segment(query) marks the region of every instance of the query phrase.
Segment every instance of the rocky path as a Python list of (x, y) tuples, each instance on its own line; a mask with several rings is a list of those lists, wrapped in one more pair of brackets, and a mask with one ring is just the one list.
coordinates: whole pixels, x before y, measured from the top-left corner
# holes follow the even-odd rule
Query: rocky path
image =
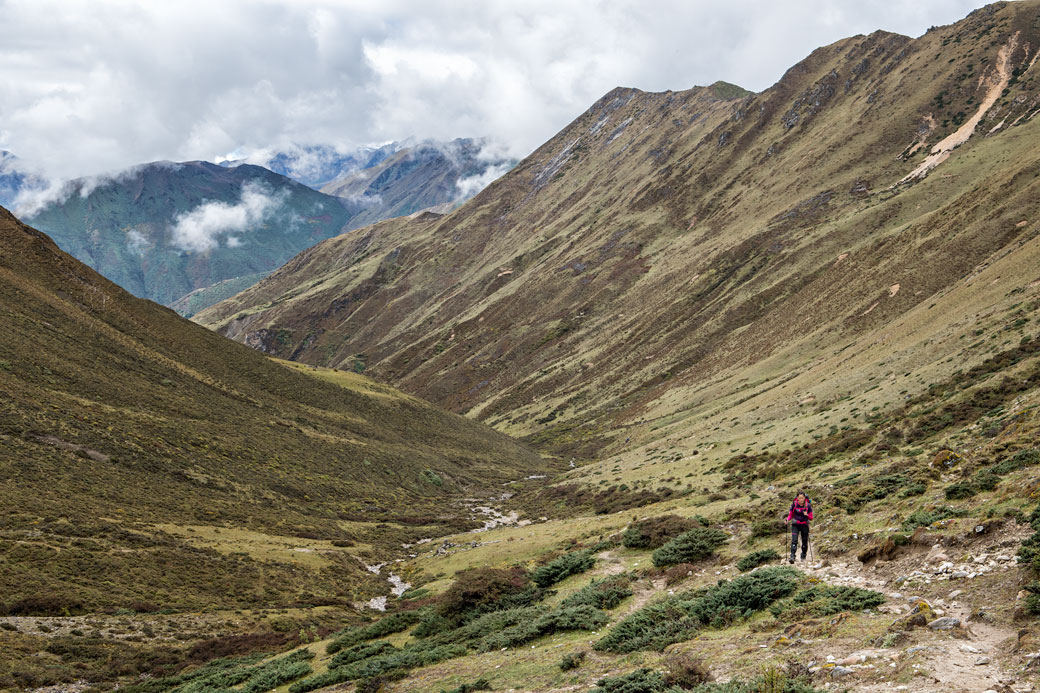
[[(951, 570), (944, 562), (915, 572), (946, 580), (950, 587), (965, 586), (951, 590), (948, 597), (926, 599), (905, 590), (905, 575), (895, 579), (868, 569), (858, 562), (837, 562), (808, 568), (808, 572), (832, 584), (846, 584), (882, 592), (890, 599), (879, 611), (894, 616), (896, 621), (922, 613), (921, 626), (913, 629), (913, 644), (859, 650), (843, 656), (833, 655), (818, 668), (829, 668), (833, 678), (855, 677), (861, 681), (854, 689), (863, 691), (974, 692), (1025, 693), (1038, 690), (1037, 669), (1023, 671), (1023, 664), (1032, 663), (1027, 654), (1011, 654), (1018, 644), (1019, 628), (973, 612), (964, 599), (972, 587), (963, 579), (949, 579), (950, 575), (965, 573), (976, 576), (966, 570)], [(913, 661), (912, 668), (919, 673), (906, 683), (876, 680), (885, 669), (895, 669), (905, 661)], [(872, 669), (878, 675), (856, 676), (862, 669)], [(1014, 563), (1005, 563), (1003, 570), (1015, 570)], [(889, 576), (897, 571), (886, 571)]]

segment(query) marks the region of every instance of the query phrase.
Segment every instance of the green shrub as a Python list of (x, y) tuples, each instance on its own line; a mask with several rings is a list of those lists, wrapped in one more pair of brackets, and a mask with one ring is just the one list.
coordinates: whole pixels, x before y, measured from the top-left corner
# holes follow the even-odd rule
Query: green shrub
[(741, 572), (746, 572), (763, 564), (780, 559), (780, 554), (773, 549), (762, 549), (748, 554), (739, 560), (736, 565)]
[(443, 644), (458, 643), (470, 645), (475, 645), (485, 638), (515, 627), (521, 624), (530, 624), (542, 617), (547, 611), (546, 607), (534, 606), (490, 612), (479, 616), (462, 626), (458, 628), (431, 638), (432, 644)]
[(484, 652), (521, 645), (543, 636), (559, 632), (578, 630), (595, 630), (606, 624), (608, 619), (605, 613), (591, 606), (585, 605), (573, 607), (564, 607), (546, 613), (533, 620), (527, 620), (488, 636), (480, 642), (478, 649)]
[(941, 506), (931, 510), (923, 509), (916, 511), (909, 516), (903, 526), (904, 531), (909, 531), (921, 527), (927, 527), (938, 521), (956, 517), (962, 517), (967, 515), (967, 511), (951, 508), (948, 506)]
[(563, 671), (567, 671), (579, 668), (584, 661), (587, 654), (584, 650), (564, 655), (559, 664), (559, 668)]
[(976, 494), (976, 489), (970, 483), (964, 482), (957, 482), (946, 487), (944, 491), (946, 499), (951, 500), (957, 500), (969, 498)]
[(470, 693), (474, 691), (490, 691), (492, 688), (489, 681), (485, 678), (481, 678), (470, 684), (463, 684), (449, 691), (445, 691), (442, 693)]
[(1040, 616), (1040, 582), (1034, 582), (1024, 588), (1030, 593), (1026, 598), (1024, 608), (1027, 614)]
[(719, 529), (711, 528), (697, 528), (679, 535), (654, 552), (652, 557), (654, 565), (659, 567), (684, 563), (692, 563), (712, 556), (717, 548), (726, 542), (728, 535)]
[(859, 611), (876, 607), (887, 600), (883, 594), (874, 591), (848, 586), (835, 586), (820, 584), (797, 592), (788, 603), (777, 603), (769, 610), (778, 618), (790, 613), (821, 616), (829, 615), (847, 611)]
[(907, 498), (921, 495), (925, 493), (927, 489), (926, 485), (921, 482), (915, 482), (908, 485), (899, 495), (900, 498)]
[(336, 634), (333, 640), (327, 644), (326, 649), (327, 654), (333, 654), (346, 647), (350, 647), (363, 641), (370, 640), (406, 630), (410, 626), (419, 622), (426, 615), (424, 611), (415, 610), (396, 613), (365, 626), (348, 628)]
[(282, 663), (277, 666), (267, 666), (263, 667), (249, 678), (245, 686), (240, 689), (244, 693), (263, 693), (274, 689), (284, 684), (306, 676), (312, 673), (312, 668), (304, 661)]
[(1036, 573), (1040, 573), (1040, 505), (1031, 514), (1028, 519), (1031, 527), (1035, 532), (1024, 540), (1018, 552), (1019, 560)]
[(768, 517), (759, 519), (753, 521), (751, 527), (751, 538), (753, 539), (761, 537), (774, 536), (785, 533), (787, 528), (784, 522), (776, 517)]
[(644, 668), (625, 675), (605, 678), (597, 681), (597, 687), (592, 689), (592, 693), (662, 693), (665, 689), (664, 677), (661, 673)]
[(532, 575), (532, 579), (539, 587), (546, 588), (561, 581), (569, 576), (582, 573), (592, 568), (595, 563), (595, 559), (589, 550), (582, 550), (565, 554), (555, 559), (549, 563), (536, 569)]
[(642, 520), (634, 523), (628, 527), (622, 536), (622, 543), (625, 547), (638, 549), (659, 548), (673, 537), (702, 525), (707, 526), (707, 521), (701, 522), (704, 518), (686, 518), (675, 515), (663, 515)]
[(653, 602), (622, 620), (594, 645), (597, 650), (618, 653), (625, 653), (643, 649), (662, 649), (669, 644), (690, 638), (699, 629), (705, 627), (723, 627), (741, 618), (745, 618), (794, 592), (801, 574), (792, 568), (785, 566), (770, 566), (730, 581), (721, 581), (713, 587), (682, 593)]
[(338, 668), (371, 657), (388, 653), (398, 649), (386, 641), (379, 641), (368, 643), (361, 643), (340, 651), (329, 661), (329, 669)]
[(567, 597), (561, 602), (561, 606), (568, 607), (586, 605), (607, 610), (614, 608), (623, 600), (633, 594), (628, 576), (614, 576), (598, 580), (594, 580), (577, 592)]
[(688, 690), (692, 693), (824, 693), (824, 689), (817, 689), (810, 684), (799, 680), (773, 674), (760, 676), (750, 680), (733, 679), (726, 683), (705, 683)]
[(972, 486), (979, 491), (991, 491), (996, 488), (1000, 481), (1000, 476), (989, 470), (980, 470), (974, 477), (972, 481)]
[(1040, 464), (1040, 449), (1033, 448), (1033, 449), (1022, 450), (1016, 453), (1009, 458), (1003, 460), (993, 467), (992, 471), (997, 474), (1002, 475), (1034, 465)]
[(369, 679), (400, 670), (407, 670), (436, 663), (466, 654), (465, 645), (447, 645), (429, 646), (424, 643), (415, 643), (395, 652), (372, 657), (298, 681), (290, 686), (289, 693), (300, 693), (341, 683), (363, 679)]

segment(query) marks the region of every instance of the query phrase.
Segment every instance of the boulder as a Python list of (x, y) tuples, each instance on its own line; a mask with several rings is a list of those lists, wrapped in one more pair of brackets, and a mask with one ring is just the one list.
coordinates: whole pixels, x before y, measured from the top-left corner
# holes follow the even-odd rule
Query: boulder
[(941, 617), (928, 623), (927, 626), (933, 630), (952, 630), (961, 625), (961, 621), (959, 618), (951, 617)]

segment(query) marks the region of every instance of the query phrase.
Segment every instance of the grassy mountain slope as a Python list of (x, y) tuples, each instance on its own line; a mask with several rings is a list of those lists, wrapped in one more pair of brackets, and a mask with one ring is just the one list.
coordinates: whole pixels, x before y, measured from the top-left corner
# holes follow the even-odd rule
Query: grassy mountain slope
[[(177, 609), (256, 603), (275, 605), (309, 599), (342, 600), (371, 588), (361, 561), (352, 554), (415, 532), (402, 525), (374, 526), (407, 516), (412, 527), (451, 516), (446, 501), (543, 468), (538, 457), (499, 433), (348, 373), (316, 378), (284, 366), (182, 319), (169, 310), (131, 296), (63, 252), (47, 237), (0, 212), (0, 308), (6, 326), (0, 343), (0, 476), (4, 481), (4, 508), (0, 522), (0, 589), (6, 607), (39, 594), (53, 602), (29, 608), (53, 611), (125, 607), (136, 601)], [(284, 550), (281, 559), (200, 546), (199, 536), (222, 531), (250, 531), (275, 543), (303, 542), (314, 556)], [(356, 542), (355, 549), (338, 550), (328, 542), (338, 539)]]
[[(591, 457), (640, 430), (641, 422), (684, 416), (696, 404), (740, 400), (757, 383), (804, 375), (805, 398), (868, 387), (869, 368), (835, 371), (836, 354), (870, 335), (890, 333), (997, 258), (1018, 250), (1036, 234), (1037, 48), (1040, 44), (1040, 3), (996, 4), (916, 39), (879, 32), (819, 48), (762, 94), (746, 95), (728, 85), (656, 94), (618, 88), (463, 208), (443, 218), (375, 225), (351, 240), (338, 238), (312, 248), (252, 289), (197, 316), (200, 322), (275, 354), (311, 363), (344, 364), (363, 352), (375, 374), (422, 396), (565, 454)], [(903, 346), (915, 361), (950, 357), (924, 333), (914, 333)], [(1034, 279), (1026, 262), (1001, 280), (1020, 289)], [(960, 313), (940, 316), (949, 325), (985, 308), (969, 295)], [(948, 138), (974, 123), (974, 134), (951, 153)], [(924, 164), (941, 159), (936, 168), (900, 183)], [(874, 351), (873, 369), (891, 355)]]

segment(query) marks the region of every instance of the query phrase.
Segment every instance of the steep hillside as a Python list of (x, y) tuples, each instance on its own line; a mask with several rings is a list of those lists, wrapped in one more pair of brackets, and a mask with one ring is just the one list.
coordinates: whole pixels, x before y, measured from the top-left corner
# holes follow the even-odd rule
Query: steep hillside
[(351, 200), (369, 200), (373, 204), (351, 220), (350, 228), (356, 228), (388, 218), (409, 215), (422, 210), (461, 202), (473, 196), (492, 180), (511, 168), (515, 161), (483, 155), (485, 141), (466, 138), (447, 142), (425, 142), (402, 149), (377, 164), (331, 182), (321, 188), (322, 192)]
[(538, 457), (499, 433), (352, 374), (287, 368), (181, 318), (170, 310), (131, 296), (57, 248), (51, 240), (0, 209), (0, 311), (5, 326), (0, 341), (0, 476), (4, 481), (4, 507), (0, 515), (0, 605), (15, 614), (54, 614), (134, 607), (137, 602), (177, 610), (261, 604), (268, 607), (298, 603), (341, 603), (373, 589), (376, 578), (363, 568), (374, 547), (397, 544), (405, 537), (430, 533), (439, 522), (456, 527), (461, 513), (450, 502), (544, 468)]
[(23, 216), (24, 220), (51, 235), (61, 248), (136, 295), (168, 304), (195, 290), (224, 280), (272, 271), (302, 249), (345, 230), (346, 223), (362, 207), (325, 195), (261, 167), (246, 165), (229, 169), (204, 162), (175, 163), (159, 162), (137, 166), (111, 178), (77, 180), (68, 184), (61, 198)]
[[(200, 322), (269, 353), (315, 364), (348, 365), (361, 353), (375, 376), (566, 456), (590, 458), (674, 433), (692, 446), (728, 434), (711, 433), (727, 406), (753, 410), (762, 391), (784, 388), (776, 407), (724, 424), (736, 432), (810, 402), (833, 401), (867, 388), (879, 388), (878, 407), (889, 407), (955, 369), (973, 365), (1000, 346), (996, 341), (964, 349), (975, 324), (1036, 293), (1037, 214), (1040, 2), (998, 3), (916, 39), (882, 32), (850, 38), (817, 50), (759, 95), (726, 85), (655, 94), (617, 88), (496, 183), (451, 215), (385, 223), (312, 247), (253, 288), (197, 316)], [(980, 271), (999, 262), (1004, 270), (986, 288), (975, 282)], [(811, 440), (803, 428), (788, 443)]]

